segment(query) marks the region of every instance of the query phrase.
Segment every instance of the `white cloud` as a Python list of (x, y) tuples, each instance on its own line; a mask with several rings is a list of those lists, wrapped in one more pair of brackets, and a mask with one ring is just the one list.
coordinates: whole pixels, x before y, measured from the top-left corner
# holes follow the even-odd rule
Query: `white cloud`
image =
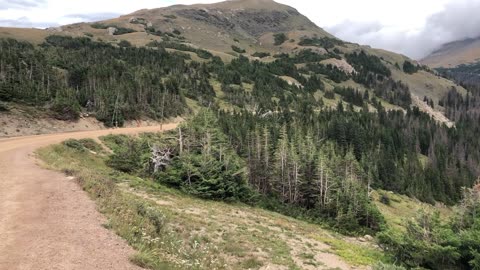
[[(480, 10), (480, 0), (457, 0), (443, 3), (441, 9), (434, 12), (430, 12), (424, 17), (423, 21), (418, 20), (418, 25), (412, 24), (408, 27), (405, 27), (412, 16), (411, 14), (405, 15), (403, 20), (396, 21), (397, 23), (386, 24), (375, 21), (346, 21), (330, 27), (326, 27), (326, 29), (340, 38), (364, 44), (368, 44), (375, 47), (382, 48), (405, 54), (411, 57), (419, 59), (425, 56), (445, 43), (466, 38), (475, 38), (480, 36), (480, 17), (478, 14)], [(377, 28), (372, 28), (373, 24)], [(406, 21), (404, 25), (402, 23)]]
[[(277, 2), (293, 6), (317, 24), (338, 37), (350, 41), (395, 51), (418, 58), (423, 56), (443, 43), (467, 37), (475, 37), (480, 35), (480, 17), (478, 13), (480, 9), (480, 0), (404, 0), (400, 1), (386, 0), (337, 0), (333, 1), (291, 0), (277, 0)], [(214, 3), (219, 0), (137, 0), (133, 1), (95, 0), (0, 0), (0, 25), (7, 26), (32, 27), (43, 27), (68, 24), (83, 21), (92, 21), (99, 20), (133, 12), (139, 9), (163, 7), (174, 4)]]

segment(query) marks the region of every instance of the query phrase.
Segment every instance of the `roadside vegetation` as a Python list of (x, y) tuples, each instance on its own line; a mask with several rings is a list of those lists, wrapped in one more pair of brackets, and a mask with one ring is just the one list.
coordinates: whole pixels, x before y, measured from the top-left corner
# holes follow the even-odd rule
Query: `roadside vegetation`
[[(334, 232), (326, 230), (319, 226), (236, 201), (225, 202), (217, 200), (207, 200), (194, 196), (188, 195), (188, 191), (168, 187), (158, 179), (123, 173), (106, 165), (117, 152), (125, 151), (121, 142), (133, 140), (148, 142), (167, 140), (172, 136), (168, 134), (144, 134), (139, 137), (109, 136), (102, 138), (103, 143), (110, 146), (115, 153), (111, 154), (99, 144), (91, 140), (69, 140), (62, 144), (48, 147), (38, 151), (39, 157), (44, 160), (49, 168), (62, 171), (75, 177), (84, 190), (95, 200), (101, 212), (107, 217), (108, 221), (105, 225), (127, 240), (139, 252), (130, 259), (138, 265), (152, 269), (258, 269), (265, 266), (277, 269), (292, 269), (343, 268), (349, 266), (364, 266), (373, 264), (380, 260), (387, 262), (388, 258), (377, 248), (369, 242), (363, 242), (352, 240)], [(140, 173), (150, 165), (146, 157), (144, 166), (135, 172)]]

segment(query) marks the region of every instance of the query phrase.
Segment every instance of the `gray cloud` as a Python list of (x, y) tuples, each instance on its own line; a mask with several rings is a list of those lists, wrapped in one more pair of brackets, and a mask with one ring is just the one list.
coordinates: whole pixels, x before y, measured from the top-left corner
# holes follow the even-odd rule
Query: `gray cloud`
[(382, 28), (382, 25), (378, 22), (356, 23), (350, 20), (347, 20), (343, 22), (332, 27), (328, 28), (328, 30), (334, 33), (342, 33), (342, 35), (353, 36), (358, 36), (373, 33), (379, 32)]
[(383, 26), (377, 22), (356, 22), (346, 21), (342, 23), (325, 29), (342, 39), (398, 52), (417, 59), (424, 57), (442, 45), (449, 42), (469, 38), (476, 38), (480, 36), (480, 0), (459, 0), (446, 5), (444, 10), (429, 17), (423, 28), (417, 31), (409, 32), (403, 30), (393, 29), (387, 26)]
[(104, 12), (102, 13), (80, 14), (71, 14), (64, 16), (64, 18), (75, 19), (79, 21), (86, 22), (97, 21), (114, 18), (119, 16), (122, 15), (118, 13)]
[(25, 9), (42, 6), (46, 4), (46, 0), (0, 0), (0, 10), (11, 9)]
[(465, 0), (461, 1), (453, 2), (447, 5), (445, 11), (435, 14), (429, 18), (426, 25), (425, 32), (429, 31), (433, 31), (433, 33), (441, 36), (442, 38), (450, 41), (467, 38), (477, 38), (480, 34), (480, 1), (476, 0)]
[[(26, 17), (22, 17), (15, 19), (0, 19), (0, 26), (7, 27), (40, 28), (45, 28), (59, 26), (61, 25), (57, 22), (42, 22), (32, 21)], [(117, 17), (121, 14), (115, 13), (111, 13), (107, 12), (105, 13), (79, 14), (71, 14), (61, 17), (63, 18), (72, 20), (76, 22), (86, 22), (97, 21)]]
[(25, 17), (20, 17), (22, 18), (14, 19), (0, 19), (0, 25), (6, 27), (12, 27), (33, 28), (45, 28), (53, 26), (59, 26), (59, 24), (54, 22), (33, 22), (29, 20), (29, 19)]

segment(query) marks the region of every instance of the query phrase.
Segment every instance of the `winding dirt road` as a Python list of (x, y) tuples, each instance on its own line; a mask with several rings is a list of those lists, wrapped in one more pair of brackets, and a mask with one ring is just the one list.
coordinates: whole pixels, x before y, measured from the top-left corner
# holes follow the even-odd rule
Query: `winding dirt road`
[[(133, 134), (141, 132), (161, 131), (159, 126), (108, 130), (90, 131), (0, 139), (0, 270), (24, 269), (140, 269), (130, 263), (128, 258), (134, 251), (119, 236), (101, 226), (106, 222), (104, 217), (96, 211), (95, 205), (74, 181), (70, 180), (60, 173), (40, 168), (32, 154), (38, 148), (63, 141), (70, 138), (96, 138), (100, 136), (111, 134)], [(176, 124), (163, 125), (163, 130), (175, 129)]]

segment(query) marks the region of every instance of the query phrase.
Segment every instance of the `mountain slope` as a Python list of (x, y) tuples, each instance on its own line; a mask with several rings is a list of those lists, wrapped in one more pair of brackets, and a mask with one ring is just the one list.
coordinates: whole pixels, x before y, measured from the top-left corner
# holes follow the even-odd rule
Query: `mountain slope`
[[(384, 65), (392, 71), (392, 79), (396, 81), (400, 80), (410, 88), (411, 93), (420, 99), (426, 96), (436, 104), (452, 87), (456, 87), (460, 93), (465, 93), (464, 89), (449, 81), (422, 70), (413, 74), (406, 74), (401, 68), (406, 61), (413, 61), (404, 56), (386, 51), (341, 41), (317, 26), (293, 8), (270, 0), (235, 0), (211, 4), (203, 4), (187, 6), (179, 5), (155, 9), (146, 9), (116, 18), (95, 23), (81, 23), (43, 30), (0, 28), (0, 37), (11, 37), (39, 43), (48, 35), (55, 34), (81, 37), (86, 36), (116, 44), (124, 39), (135, 46), (145, 46), (157, 42), (167, 42), (177, 44), (183, 44), (196, 48), (202, 48), (226, 61), (230, 61), (241, 54), (249, 58), (267, 62), (275, 61), (275, 55), (284, 54), (298, 54), (309, 50), (315, 54), (324, 55), (323, 59), (346, 58), (347, 54), (364, 51), (368, 54), (379, 57)], [(352, 71), (352, 65), (345, 62), (338, 64), (338, 61), (328, 61), (334, 66)], [(348, 86), (359, 89), (366, 89), (361, 84), (349, 82)], [(346, 85), (327, 81), (327, 88)], [(194, 54), (190, 53), (195, 61), (203, 61)], [(442, 112), (442, 108), (437, 106), (435, 110)], [(178, 48), (170, 48), (171, 52)]]
[(478, 38), (461, 40), (452, 42), (445, 44), (440, 48), (428, 56), (421, 60), (421, 62), (433, 68), (438, 68), (442, 67), (447, 68), (452, 68), (464, 64), (470, 64), (475, 63), (480, 61), (480, 37)]

